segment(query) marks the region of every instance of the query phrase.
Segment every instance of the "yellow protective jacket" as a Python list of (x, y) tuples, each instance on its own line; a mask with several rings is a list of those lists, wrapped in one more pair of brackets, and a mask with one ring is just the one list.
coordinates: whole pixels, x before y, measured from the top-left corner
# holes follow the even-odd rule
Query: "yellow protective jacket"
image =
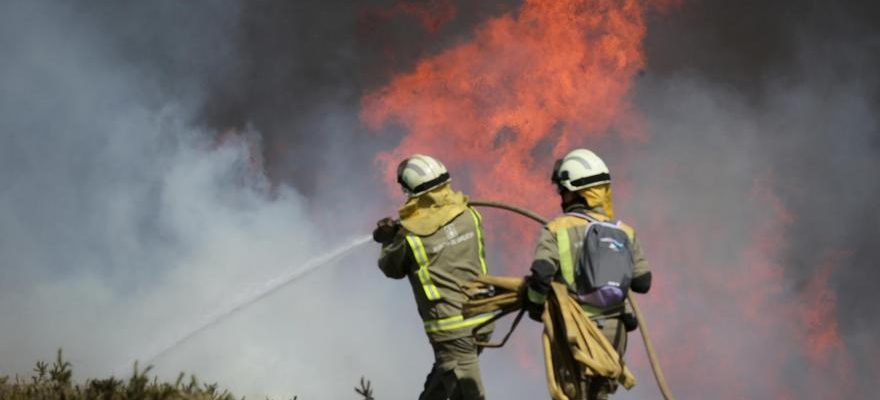
[[(476, 278), (487, 274), (481, 218), (480, 213), (465, 204), (456, 215), (450, 214), (445, 222), (432, 232), (420, 234), (413, 233), (404, 225), (391, 243), (383, 245), (378, 263), (379, 267), (387, 277), (396, 279), (409, 278), (419, 313), (423, 321), (426, 334), (431, 342), (440, 342), (472, 335), (474, 328), (490, 319), (493, 314), (477, 315), (466, 319), (462, 317), (462, 306), (468, 299), (463, 290), (463, 286)], [(488, 325), (478, 333), (490, 333), (493, 327)]]

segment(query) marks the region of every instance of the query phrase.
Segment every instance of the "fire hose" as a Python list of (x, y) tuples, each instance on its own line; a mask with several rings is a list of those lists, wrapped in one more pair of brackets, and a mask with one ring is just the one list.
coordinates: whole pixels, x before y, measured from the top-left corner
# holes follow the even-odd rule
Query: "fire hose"
[[(673, 400), (674, 398), (668, 386), (657, 356), (651, 341), (649, 332), (642, 313), (638, 304), (631, 291), (627, 296), (639, 325), (639, 330), (642, 338), (652, 371), (659, 389), (665, 400)], [(478, 207), (486, 207), (500, 209), (515, 213), (533, 220), (543, 225), (549, 223), (546, 219), (531, 211), (523, 208), (495, 201), (471, 200), (468, 204)], [(522, 315), (520, 313), (510, 331), (515, 327)], [(501, 345), (509, 338), (510, 333), (508, 333)]]

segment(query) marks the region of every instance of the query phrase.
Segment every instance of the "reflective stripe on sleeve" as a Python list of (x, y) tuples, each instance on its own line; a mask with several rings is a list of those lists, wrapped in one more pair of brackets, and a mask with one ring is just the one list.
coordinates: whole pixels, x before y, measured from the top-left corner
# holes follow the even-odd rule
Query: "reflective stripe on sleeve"
[(485, 258), (485, 254), (484, 243), (482, 235), (481, 218), (480, 214), (472, 207), (469, 208), (471, 214), (474, 221), (479, 251), (479, 257), (481, 269), (484, 276), (488, 274), (486, 261)]
[(406, 236), (406, 239), (412, 250), (419, 267), (417, 274), (426, 296), (428, 300), (438, 300), (441, 298), (439, 290), (434, 284), (430, 276), (429, 269), (428, 271), (429, 261), (424, 246), (420, 238), (415, 235), (411, 234)]
[(453, 330), (474, 326), (485, 322), (491, 319), (496, 314), (492, 313), (485, 313), (466, 319), (460, 315), (441, 319), (426, 321), (424, 322), (425, 332), (430, 333), (442, 331)]
[(568, 230), (563, 228), (556, 231), (556, 235), (560, 266), (562, 276), (566, 284), (570, 285), (574, 283), (574, 263), (572, 258), (570, 242)]

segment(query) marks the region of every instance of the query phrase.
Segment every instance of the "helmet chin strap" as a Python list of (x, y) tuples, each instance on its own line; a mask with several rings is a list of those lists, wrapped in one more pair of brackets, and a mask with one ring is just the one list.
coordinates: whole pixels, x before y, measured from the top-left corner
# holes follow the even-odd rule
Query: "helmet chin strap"
[(586, 199), (574, 192), (569, 191), (563, 188), (564, 191), (560, 192), (561, 198), (561, 208), (564, 210), (574, 205), (579, 204), (583, 205), (589, 209), (589, 205)]

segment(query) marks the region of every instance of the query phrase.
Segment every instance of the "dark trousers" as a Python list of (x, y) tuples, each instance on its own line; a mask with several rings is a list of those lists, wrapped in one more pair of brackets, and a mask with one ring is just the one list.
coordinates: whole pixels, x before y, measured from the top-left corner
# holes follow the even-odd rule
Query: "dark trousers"
[(485, 400), (485, 394), (481, 379), (478, 356), (480, 351), (473, 337), (461, 338), (432, 344), (435, 360), (432, 370), (427, 376), (423, 391), (418, 400)]

